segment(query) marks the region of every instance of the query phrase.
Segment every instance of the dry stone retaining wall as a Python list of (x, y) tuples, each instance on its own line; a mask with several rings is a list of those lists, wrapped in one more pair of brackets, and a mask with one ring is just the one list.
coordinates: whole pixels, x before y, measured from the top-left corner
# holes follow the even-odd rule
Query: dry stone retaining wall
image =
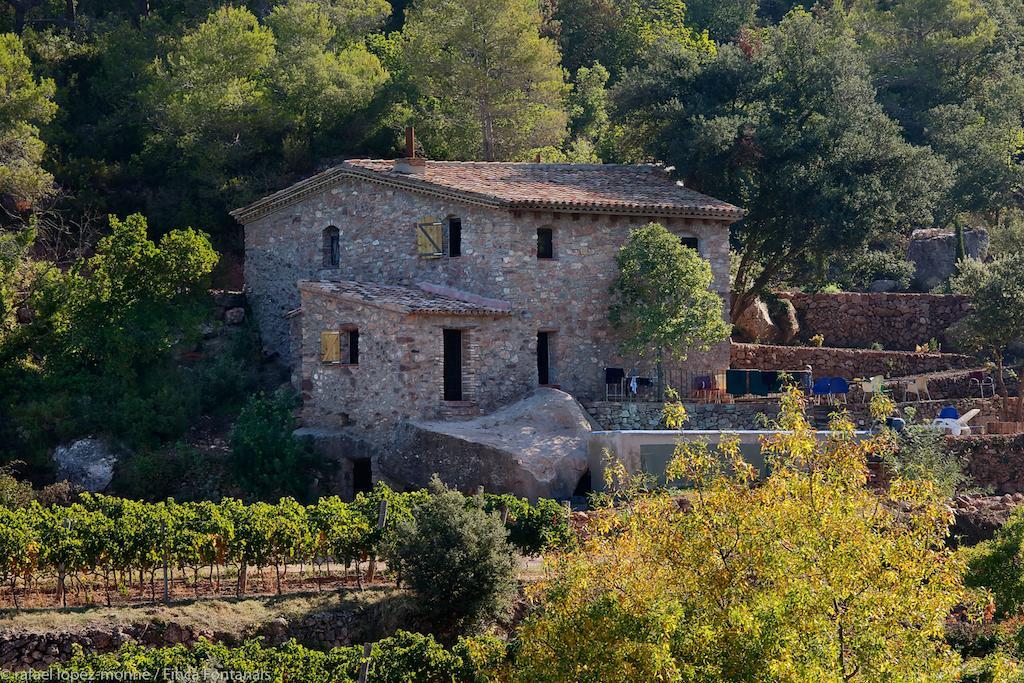
[[(772, 419), (778, 415), (779, 403), (764, 402), (733, 404), (698, 403), (684, 404), (688, 417), (683, 429), (692, 430), (741, 430), (762, 429), (764, 425), (762, 415)], [(658, 430), (667, 429), (663, 419), (664, 404), (659, 402), (601, 402), (584, 403), (585, 408), (603, 430)]]
[(818, 347), (766, 345), (732, 343), (731, 367), (742, 369), (756, 369), (773, 371), (798, 370), (810, 365), (815, 377), (828, 376), (837, 376), (849, 379), (876, 375), (897, 376), (907, 376), (953, 369), (966, 369), (976, 363), (967, 355), (940, 353), (923, 353)]
[(307, 647), (328, 648), (347, 646), (359, 641), (367, 615), (357, 612), (328, 611), (312, 613), (290, 621), (281, 616), (263, 624), (255, 624), (242, 635), (217, 632), (194, 625), (186, 625), (171, 621), (111, 623), (109, 627), (92, 627), (78, 631), (56, 632), (20, 632), (0, 630), (0, 671), (23, 671), (44, 669), (52, 664), (69, 660), (76, 645), (88, 653), (104, 653), (113, 652), (130, 643), (153, 647), (163, 647), (181, 644), (190, 646), (202, 639), (236, 646), (249, 637), (260, 637), (267, 646), (276, 646), (294, 638)]
[(984, 435), (949, 439), (950, 446), (964, 461), (975, 485), (984, 488), (991, 488), (995, 494), (1011, 494), (1024, 491), (1024, 435)]
[(888, 293), (858, 293), (814, 294), (791, 292), (779, 292), (778, 297), (791, 301), (796, 311), (800, 326), (800, 337), (806, 340), (818, 334), (823, 336), (827, 345), (833, 347), (866, 348), (877, 342), (888, 350), (903, 350), (910, 351), (934, 338), (948, 346), (952, 343), (946, 336), (947, 329), (964, 317), (969, 309), (969, 297), (949, 295)]

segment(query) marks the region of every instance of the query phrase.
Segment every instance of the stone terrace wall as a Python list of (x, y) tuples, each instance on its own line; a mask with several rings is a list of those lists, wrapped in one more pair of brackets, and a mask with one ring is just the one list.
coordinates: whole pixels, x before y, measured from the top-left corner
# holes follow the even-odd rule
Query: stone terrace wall
[(949, 438), (950, 446), (965, 462), (975, 485), (984, 488), (991, 488), (994, 493), (1002, 494), (1024, 492), (1024, 435), (987, 435), (956, 438)]
[(731, 368), (777, 371), (801, 369), (810, 364), (815, 377), (828, 376), (840, 376), (848, 379), (874, 375), (905, 376), (954, 369), (964, 369), (972, 366), (974, 360), (965, 355), (942, 353), (918, 353), (898, 351), (879, 351), (822, 347), (786, 346), (732, 343)]
[[(774, 419), (778, 414), (780, 405), (776, 402), (758, 402), (754, 403), (726, 404), (704, 403), (684, 403), (689, 419), (683, 427), (688, 430), (742, 430), (763, 428), (761, 414)], [(600, 401), (583, 403), (585, 409), (604, 430), (652, 430), (667, 429), (663, 421), (663, 404), (659, 402), (612, 402)]]
[(778, 296), (791, 301), (796, 311), (800, 325), (800, 338), (807, 339), (817, 334), (823, 335), (828, 346), (865, 348), (876, 342), (888, 350), (911, 350), (935, 337), (947, 346), (951, 343), (945, 336), (946, 330), (965, 316), (969, 306), (969, 299), (963, 296), (949, 295), (888, 293), (856, 293), (814, 294), (779, 292)]

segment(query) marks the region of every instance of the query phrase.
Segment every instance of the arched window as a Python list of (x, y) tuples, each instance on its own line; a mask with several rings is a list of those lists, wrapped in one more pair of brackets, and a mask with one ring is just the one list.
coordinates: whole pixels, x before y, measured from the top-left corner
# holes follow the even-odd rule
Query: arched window
[(340, 264), (340, 232), (338, 228), (333, 226), (329, 226), (323, 230), (323, 267), (328, 268), (337, 268)]

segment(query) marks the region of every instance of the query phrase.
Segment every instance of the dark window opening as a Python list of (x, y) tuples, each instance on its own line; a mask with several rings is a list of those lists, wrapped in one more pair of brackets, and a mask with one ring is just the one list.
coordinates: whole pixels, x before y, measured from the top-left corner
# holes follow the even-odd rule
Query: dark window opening
[(463, 401), (462, 372), (462, 352), (463, 342), (461, 330), (444, 329), (443, 334), (443, 398), (447, 401)]
[(553, 230), (550, 228), (539, 228), (537, 231), (537, 259), (554, 259), (553, 238)]
[(354, 494), (365, 493), (370, 493), (373, 487), (372, 476), (372, 467), (370, 458), (361, 458), (353, 460), (352, 481)]
[(449, 244), (449, 257), (457, 257), (461, 256), (461, 241), (462, 229), (461, 218), (453, 217), (448, 220)]
[(537, 356), (538, 380), (540, 385), (546, 385), (551, 384), (550, 367), (550, 332), (539, 332), (537, 335)]
[(683, 246), (694, 250), (695, 251), (699, 252), (699, 239), (692, 237), (681, 237), (680, 240)]
[(359, 363), (359, 331), (354, 329), (348, 331), (348, 364), (355, 365)]
[(337, 227), (331, 226), (324, 230), (323, 235), (323, 267), (334, 268), (339, 267), (340, 263), (340, 232)]

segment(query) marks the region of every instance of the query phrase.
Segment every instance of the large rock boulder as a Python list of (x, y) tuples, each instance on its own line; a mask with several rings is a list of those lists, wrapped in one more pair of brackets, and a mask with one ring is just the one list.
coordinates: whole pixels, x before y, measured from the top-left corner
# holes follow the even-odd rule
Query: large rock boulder
[(778, 327), (773, 321), (767, 304), (758, 297), (732, 322), (744, 340), (751, 342), (771, 344), (779, 341), (782, 335)]
[(587, 469), (587, 435), (596, 428), (584, 409), (571, 395), (556, 389), (542, 388), (523, 400), (488, 415), (465, 421), (415, 421), (407, 424), (400, 440), (401, 446), (381, 454), (378, 463), (382, 477), (410, 486), (425, 487), (435, 472), (447, 485), (471, 493), (481, 486), (488, 492), (509, 493), (534, 499), (541, 497), (565, 498), (571, 496)]
[[(908, 248), (907, 257), (916, 267), (914, 282), (916, 288), (923, 291), (929, 291), (946, 280), (956, 271), (957, 239), (954, 231), (935, 229), (913, 231)], [(966, 256), (983, 261), (988, 255), (989, 239), (987, 231), (982, 228), (964, 230), (964, 243)]]
[(74, 485), (90, 492), (101, 492), (110, 484), (118, 458), (104, 442), (98, 439), (88, 438), (78, 440), (64, 446), (58, 446), (53, 453), (53, 459), (57, 466), (57, 480), (68, 480)]

